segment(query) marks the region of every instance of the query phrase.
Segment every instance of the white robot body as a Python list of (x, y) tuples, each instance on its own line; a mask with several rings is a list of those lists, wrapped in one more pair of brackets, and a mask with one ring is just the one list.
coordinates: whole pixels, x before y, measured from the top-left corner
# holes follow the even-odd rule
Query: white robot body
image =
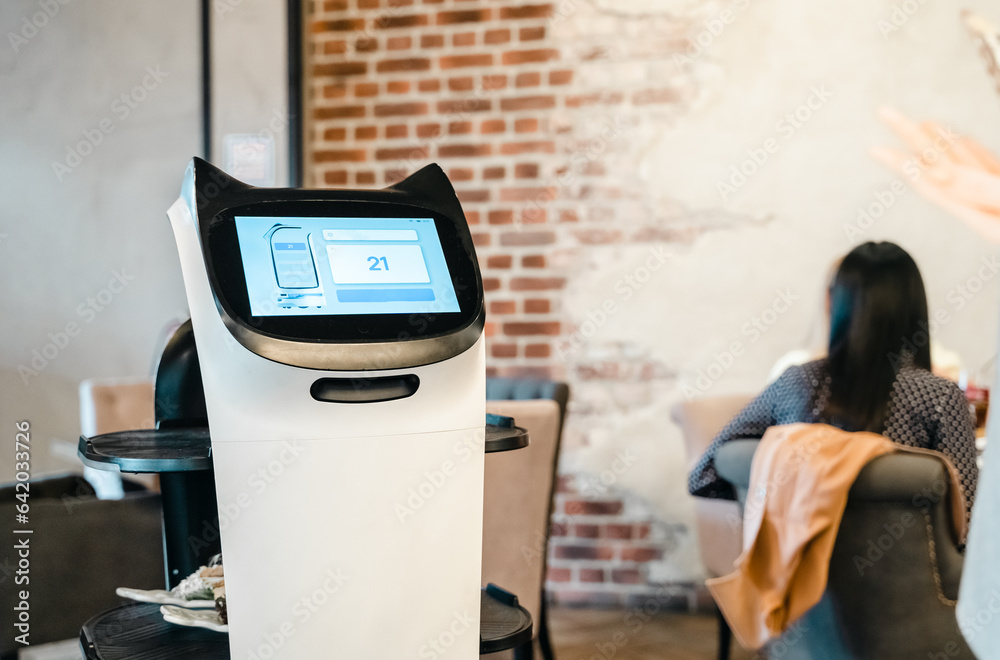
[[(168, 212), (177, 242), (203, 378), (211, 436), (225, 572), (231, 651), (233, 659), (378, 658), (478, 658), (484, 462), (485, 354), (481, 332), (470, 347), (445, 360), (393, 369), (391, 348), (380, 353), (378, 369), (316, 369), (280, 363), (249, 350), (226, 325), (208, 273), (191, 168), (181, 196)], [(311, 387), (323, 378), (365, 386), (373, 376), (419, 378), (417, 390), (404, 398), (369, 402), (332, 402), (311, 396)]]

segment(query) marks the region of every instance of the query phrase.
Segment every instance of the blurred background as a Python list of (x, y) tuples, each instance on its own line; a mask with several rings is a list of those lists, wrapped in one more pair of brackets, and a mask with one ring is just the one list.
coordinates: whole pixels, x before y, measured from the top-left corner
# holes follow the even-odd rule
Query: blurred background
[[(997, 252), (870, 158), (868, 149), (897, 140), (876, 115), (883, 104), (970, 136), (1000, 154), (1000, 100), (959, 14), (966, 8), (1000, 22), (995, 4), (976, 1), (628, 0), (315, 0), (288, 4), (251, 0), (109, 1), (7, 0), (0, 7), (5, 44), (0, 47), (0, 320), (0, 436), (13, 440), (15, 420), (32, 421), (34, 475), (80, 468), (75, 446), (80, 430), (78, 384), (88, 378), (148, 379), (169, 329), (188, 317), (179, 266), (165, 211), (176, 197), (186, 163), (196, 154), (258, 184), (382, 188), (431, 161), (442, 165), (455, 184), (474, 234), (487, 290), (490, 374), (565, 379), (572, 387), (549, 567), (549, 593), (563, 604), (625, 605), (668, 587), (683, 601), (704, 599), (681, 432), (670, 420), (670, 407), (686, 397), (759, 391), (779, 358), (792, 349), (821, 349), (823, 294), (831, 263), (863, 240), (893, 240), (914, 255), (925, 279), (932, 316), (940, 312), (934, 338), (972, 380), (990, 383), (997, 346)], [(13, 480), (13, 447), (0, 458), (0, 480)]]

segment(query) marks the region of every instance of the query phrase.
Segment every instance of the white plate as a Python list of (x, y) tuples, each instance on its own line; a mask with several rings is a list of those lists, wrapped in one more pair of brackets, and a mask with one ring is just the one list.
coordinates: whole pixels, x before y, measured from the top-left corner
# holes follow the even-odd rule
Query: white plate
[(215, 631), (228, 633), (228, 625), (224, 624), (216, 611), (193, 610), (167, 605), (162, 605), (160, 611), (166, 621), (174, 624), (191, 627), (200, 627)]
[(176, 596), (165, 590), (144, 590), (122, 587), (116, 588), (116, 594), (122, 597), (140, 602), (153, 603), (164, 605), (171, 605), (193, 609), (215, 609), (215, 604), (214, 600), (187, 600)]

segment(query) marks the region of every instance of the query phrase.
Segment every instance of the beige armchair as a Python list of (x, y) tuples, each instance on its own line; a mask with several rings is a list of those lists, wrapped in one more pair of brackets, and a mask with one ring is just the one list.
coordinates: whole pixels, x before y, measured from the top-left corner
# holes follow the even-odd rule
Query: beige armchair
[[(696, 523), (701, 558), (708, 577), (717, 577), (730, 573), (733, 569), (733, 563), (740, 553), (742, 544), (742, 526), (740, 505), (735, 501), (701, 498), (695, 498)], [(688, 400), (677, 403), (672, 409), (672, 419), (682, 428), (689, 470), (725, 425), (753, 398), (749, 395), (729, 395)], [(732, 633), (718, 610), (719, 642), (718, 659), (724, 660), (728, 659)]]

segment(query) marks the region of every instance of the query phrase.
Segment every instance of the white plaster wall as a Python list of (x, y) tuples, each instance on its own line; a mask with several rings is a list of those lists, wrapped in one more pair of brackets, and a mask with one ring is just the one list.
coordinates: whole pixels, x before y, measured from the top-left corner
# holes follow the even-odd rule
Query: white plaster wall
[[(43, 10), (38, 1), (10, 0), (0, 3), (0, 87), (4, 92), (0, 110), (0, 439), (13, 439), (15, 419), (32, 421), (34, 474), (81, 467), (73, 456), (80, 427), (76, 386), (84, 378), (149, 375), (165, 325), (187, 315), (179, 267), (165, 211), (176, 197), (186, 162), (200, 150), (198, 15), (196, 0), (170, 2), (94, 0), (50, 4), (59, 10), (36, 21), (44, 26), (22, 43), (10, 39)], [(70, 172), (54, 171), (53, 162), (67, 163), (67, 150), (85, 142), (87, 131), (97, 143)], [(0, 453), (0, 481), (13, 478), (13, 450)], [(32, 364), (33, 352), (53, 343), (50, 332), (64, 345), (47, 349), (52, 358)], [(113, 103), (145, 83), (129, 106)], [(65, 341), (58, 335), (74, 322), (79, 333)], [(118, 273), (126, 283), (104, 293)], [(86, 309), (99, 296), (109, 303)], [(37, 375), (18, 372), (21, 366), (37, 371)]]
[[(923, 273), (931, 307), (947, 309), (952, 319), (935, 338), (959, 355), (972, 373), (987, 368), (997, 349), (997, 281), (993, 278), (961, 311), (945, 296), (977, 271), (981, 259), (998, 252), (961, 224), (908, 190), (860, 237), (849, 241), (843, 226), (856, 220), (858, 207), (873, 202), (873, 192), (888, 188), (895, 177), (866, 155), (869, 147), (898, 142), (876, 117), (876, 107), (888, 103), (919, 119), (931, 118), (973, 137), (1000, 155), (1000, 102), (974, 45), (960, 22), (959, 11), (968, 7), (1000, 23), (1000, 7), (987, 1), (928, 0), (899, 30), (883, 37), (876, 24), (898, 4), (884, 0), (845, 0), (834, 4), (812, 0), (752, 0), (687, 69), (697, 89), (691, 105), (658, 126), (643, 125), (625, 135), (638, 162), (625, 175), (638, 178), (653, 198), (687, 208), (689, 212), (745, 219), (701, 235), (690, 245), (665, 245), (671, 256), (627, 301), (615, 284), (641, 267), (649, 256), (650, 245), (588, 247), (581, 253), (566, 293), (565, 307), (579, 324), (610, 298), (617, 310), (569, 360), (570, 367), (594, 359), (610, 346), (622, 345), (661, 363), (678, 376), (641, 390), (624, 384), (584, 385), (592, 399), (607, 398), (612, 413), (596, 427), (578, 428), (563, 469), (597, 474), (609, 468), (618, 452), (629, 448), (638, 458), (634, 466), (617, 477), (617, 484), (649, 500), (665, 521), (690, 520), (692, 511), (685, 485), (687, 465), (679, 430), (669, 420), (669, 409), (722, 350), (739, 340), (745, 350), (704, 394), (759, 391), (778, 356), (817, 340), (823, 283), (829, 263), (863, 240), (893, 240), (912, 253)], [(731, 3), (635, 0), (582, 6), (570, 20), (579, 26), (608, 12), (642, 21), (655, 14), (691, 17), (692, 37)], [(768, 137), (776, 138), (779, 148), (743, 188), (723, 201), (715, 185)], [(775, 123), (806, 100), (812, 88), (822, 86), (833, 94), (790, 139), (776, 132)], [(799, 298), (756, 342), (742, 327), (772, 305), (779, 289)], [(693, 545), (674, 558), (674, 575), (699, 571)]]

